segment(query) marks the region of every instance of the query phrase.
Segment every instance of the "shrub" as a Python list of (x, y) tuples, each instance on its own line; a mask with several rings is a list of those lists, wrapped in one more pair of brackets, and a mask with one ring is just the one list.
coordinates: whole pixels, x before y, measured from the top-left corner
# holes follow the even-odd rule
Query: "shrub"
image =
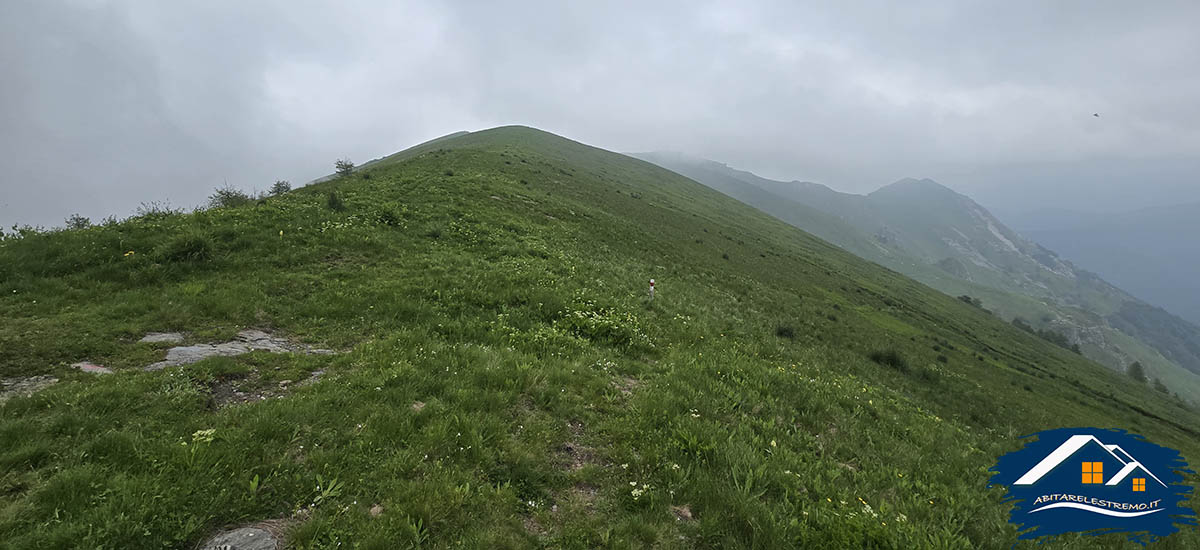
[(231, 186), (227, 185), (216, 189), (213, 194), (209, 196), (209, 208), (234, 207), (241, 206), (252, 202), (253, 198), (245, 192)]
[(879, 350), (871, 352), (868, 356), (870, 360), (880, 365), (887, 366), (902, 372), (908, 372), (909, 368), (908, 362), (900, 353), (893, 349)]
[(451, 170), (446, 170), (444, 173), (445, 176), (453, 176), (455, 175), (453, 171)]
[(777, 337), (791, 339), (795, 339), (795, 332), (792, 326), (788, 325), (780, 325), (776, 327), (775, 333)]
[(363, 180), (370, 180), (371, 178), (371, 173), (369, 172), (362, 172), (361, 176)]
[(944, 355), (939, 354), (936, 358), (937, 361), (944, 364), (949, 362), (948, 361), (948, 357)]
[(335, 171), (337, 175), (342, 177), (349, 176), (354, 170), (355, 166), (353, 162), (348, 159), (339, 159), (335, 161)]
[(623, 312), (613, 308), (599, 306), (593, 301), (577, 297), (576, 303), (566, 309), (560, 318), (552, 323), (555, 328), (573, 336), (599, 343), (627, 349), (631, 348), (646, 349), (652, 347), (648, 336), (641, 330), (638, 318), (632, 312)]
[(277, 180), (272, 186), (269, 191), (270, 196), (278, 196), (291, 191), (291, 187), (290, 183), (286, 180)]
[(401, 219), (392, 209), (383, 209), (378, 214), (377, 218), (379, 223), (386, 226), (396, 227), (401, 225)]
[(74, 230), (77, 229), (85, 229), (91, 226), (91, 222), (90, 219), (77, 213), (72, 215), (65, 220), (66, 228)]
[(1126, 372), (1129, 377), (1140, 383), (1145, 384), (1148, 380), (1144, 366), (1140, 362), (1136, 361), (1129, 365)]
[(342, 211), (346, 208), (340, 196), (334, 191), (329, 191), (327, 198), (327, 205), (331, 210), (338, 211)]
[(1011, 322), (1012, 325), (1020, 329), (1030, 333), (1036, 333), (1035, 329), (1026, 321), (1022, 318), (1016, 316)]
[(197, 262), (209, 260), (212, 255), (212, 247), (207, 237), (201, 234), (189, 233), (174, 237), (159, 247), (156, 251), (156, 255), (162, 262)]
[(150, 219), (165, 217), (180, 214), (181, 210), (171, 207), (169, 201), (150, 201), (150, 202), (141, 202), (135, 212), (134, 217)]

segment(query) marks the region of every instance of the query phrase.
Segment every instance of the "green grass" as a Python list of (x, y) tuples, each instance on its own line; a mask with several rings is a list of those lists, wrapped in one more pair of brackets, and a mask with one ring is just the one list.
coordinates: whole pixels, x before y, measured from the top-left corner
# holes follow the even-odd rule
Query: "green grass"
[[(932, 182), (902, 181), (867, 195), (841, 193), (817, 184), (773, 181), (717, 163), (669, 153), (649, 153), (636, 156), (676, 171), (864, 258), (902, 273), (955, 297), (964, 294), (980, 299), (987, 308), (1008, 321), (1021, 316), (1039, 330), (1065, 331), (1079, 341), (1086, 357), (1121, 372), (1133, 361), (1156, 365), (1156, 370), (1173, 392), (1193, 404), (1200, 403), (1200, 365), (1194, 343), (1200, 335), (1196, 328), (1157, 308), (1146, 305), (1093, 275), (1062, 263), (1051, 253), (982, 217), (985, 211), (968, 199)], [(973, 253), (987, 259), (988, 266), (978, 265)], [(1015, 241), (1021, 250), (1009, 248), (1001, 239)]]
[[(957, 300), (839, 250), (702, 186), (649, 164), (525, 128), (504, 128), (455, 137), (374, 163), (368, 173), (330, 180), (252, 204), (188, 214), (153, 215), (88, 229), (0, 240), (0, 377), (53, 373), (63, 381), (28, 398), (13, 398), (0, 406), (0, 548), (189, 548), (224, 526), (288, 517), (291, 548), (781, 548), (1008, 548), (1016, 540), (1000, 490), (987, 488), (988, 468), (1025, 433), (1072, 425), (1125, 428), (1200, 460), (1194, 411)], [(136, 342), (148, 331), (186, 330), (194, 343), (225, 340), (244, 327), (266, 328), (343, 353), (328, 356), (250, 354), (146, 373), (139, 368), (161, 358), (163, 347)], [(209, 396), (218, 381), (270, 389), (323, 368), (324, 377), (263, 401), (216, 408)], [(1053, 540), (1052, 548), (1131, 547), (1121, 537)], [(66, 365), (86, 358), (119, 371), (101, 378), (72, 371)], [(1200, 537), (1188, 530), (1160, 544), (1164, 548), (1196, 548)], [(656, 299), (645, 298), (649, 278), (659, 281)], [(693, 519), (680, 521), (672, 507), (686, 507)], [(336, 193), (344, 208), (330, 209), (329, 193)]]

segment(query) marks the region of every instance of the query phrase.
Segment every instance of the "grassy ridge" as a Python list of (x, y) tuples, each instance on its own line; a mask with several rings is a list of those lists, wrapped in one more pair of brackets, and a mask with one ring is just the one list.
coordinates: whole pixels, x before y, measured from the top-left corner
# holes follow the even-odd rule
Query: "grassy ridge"
[[(362, 174), (325, 182), (244, 207), (142, 217), (108, 226), (0, 241), (0, 367), (3, 377), (54, 373), (63, 381), (37, 394), (0, 404), (0, 546), (11, 547), (153, 548), (192, 545), (222, 526), (291, 517), (290, 541), (297, 548), (351, 547), (780, 548), (1002, 548), (1015, 541), (999, 491), (986, 489), (987, 468), (1024, 433), (1070, 425), (1125, 428), (1200, 460), (1194, 412), (941, 293), (859, 259), (680, 176), (645, 163), (527, 128), (503, 128), (453, 137), (423, 151), (382, 160)], [(162, 349), (135, 341), (148, 330), (187, 330), (194, 342), (226, 339), (242, 327), (267, 328), (344, 352), (333, 356), (249, 354), (150, 373), (137, 368), (161, 358)], [(260, 392), (324, 369), (321, 380), (260, 402), (215, 408), (209, 392), (223, 382)], [(1052, 548), (1128, 547), (1119, 537), (1061, 539)], [(82, 358), (114, 367), (118, 374), (97, 378), (65, 367)], [(1163, 543), (1164, 548), (1195, 548), (1200, 536), (1186, 531)], [(660, 281), (655, 302), (644, 297), (648, 278)], [(339, 194), (345, 210), (329, 209), (328, 193)]]

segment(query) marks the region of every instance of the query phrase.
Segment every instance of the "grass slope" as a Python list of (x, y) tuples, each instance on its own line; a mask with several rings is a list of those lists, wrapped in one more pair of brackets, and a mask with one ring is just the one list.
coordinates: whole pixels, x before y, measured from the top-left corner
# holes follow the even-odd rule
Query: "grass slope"
[[(59, 384), (0, 405), (0, 548), (187, 548), (224, 526), (288, 517), (293, 548), (789, 548), (1007, 548), (1016, 540), (1000, 490), (986, 488), (989, 467), (1025, 433), (1073, 425), (1125, 428), (1200, 460), (1195, 412), (923, 285), (858, 258), (689, 180), (655, 166), (527, 128), (507, 127), (453, 137), (422, 153), (375, 165), (364, 175), (331, 180), (244, 207), (145, 216), (95, 228), (0, 240), (0, 376), (54, 373)], [(333, 356), (248, 354), (152, 372), (138, 368), (162, 357), (162, 348), (136, 342), (147, 331), (188, 330), (196, 343), (227, 338), (243, 327), (265, 328), (344, 352)], [(264, 392), (323, 368), (325, 376), (278, 398), (215, 409), (209, 393), (221, 383)], [(1051, 548), (1131, 547), (1118, 536), (1053, 540)], [(112, 366), (118, 373), (97, 377), (67, 368), (81, 358)], [(1200, 537), (1188, 530), (1163, 542), (1162, 548), (1195, 548)], [(893, 351), (902, 359), (881, 366), (867, 357)], [(656, 301), (645, 299), (648, 278), (660, 281)], [(330, 209), (329, 193), (338, 193), (345, 210)]]
[(1152, 376), (1168, 384), (1172, 391), (1195, 403), (1200, 403), (1200, 328), (1143, 303), (1100, 278), (1059, 259), (1056, 254), (1010, 230), (974, 201), (930, 180), (905, 179), (865, 195), (841, 193), (815, 183), (773, 181), (711, 161), (670, 153), (644, 153), (636, 156), (685, 175), (860, 256), (901, 272), (950, 295), (968, 294), (983, 301), (986, 307), (1007, 320), (1018, 316), (1038, 327), (1060, 333), (1080, 344), (1088, 357), (1121, 372), (1135, 360), (1146, 365)]

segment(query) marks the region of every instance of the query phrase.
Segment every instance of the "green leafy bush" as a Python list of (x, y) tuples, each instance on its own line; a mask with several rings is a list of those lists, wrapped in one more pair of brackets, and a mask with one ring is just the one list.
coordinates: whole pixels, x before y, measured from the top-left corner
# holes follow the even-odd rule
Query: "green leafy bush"
[(386, 226), (395, 227), (402, 225), (402, 220), (392, 209), (383, 209), (378, 214), (378, 218), (379, 223)]
[(555, 327), (574, 336), (595, 342), (624, 348), (635, 347), (652, 347), (648, 336), (641, 330), (638, 319), (632, 312), (622, 312), (610, 307), (600, 306), (591, 300), (579, 299), (563, 313), (562, 317), (555, 321)]
[(331, 210), (338, 211), (344, 211), (346, 207), (339, 194), (334, 191), (329, 191), (327, 198), (327, 205)]
[(72, 230), (85, 229), (92, 226), (90, 219), (77, 213), (72, 215), (65, 220), (66, 228)]
[(241, 206), (253, 202), (254, 198), (245, 192), (232, 186), (226, 185), (215, 190), (209, 197), (209, 208), (236, 207)]
[(870, 360), (880, 365), (887, 366), (902, 372), (908, 372), (910, 367), (906, 359), (900, 353), (893, 349), (879, 350), (871, 352), (868, 356)]

